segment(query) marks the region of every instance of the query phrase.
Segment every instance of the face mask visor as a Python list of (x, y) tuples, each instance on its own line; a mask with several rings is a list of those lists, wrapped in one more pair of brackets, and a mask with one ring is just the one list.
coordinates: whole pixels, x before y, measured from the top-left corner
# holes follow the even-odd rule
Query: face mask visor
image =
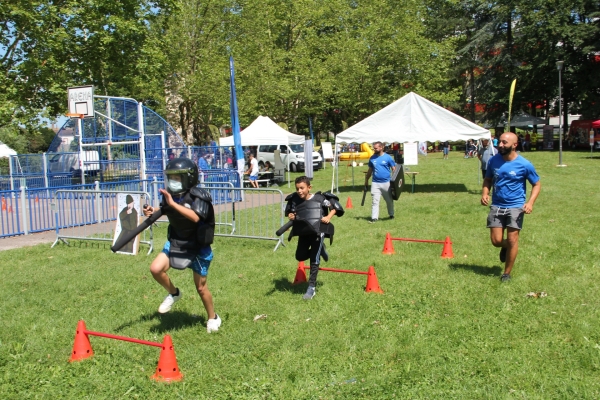
[(189, 189), (188, 186), (188, 175), (187, 171), (180, 170), (178, 171), (171, 170), (165, 171), (164, 178), (165, 186), (168, 192), (173, 195), (177, 195), (182, 193)]

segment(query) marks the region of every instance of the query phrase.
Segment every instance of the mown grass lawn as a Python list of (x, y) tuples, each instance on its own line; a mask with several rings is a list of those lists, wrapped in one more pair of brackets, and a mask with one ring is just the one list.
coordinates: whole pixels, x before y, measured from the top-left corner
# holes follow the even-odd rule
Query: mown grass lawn
[[(535, 164), (542, 181), (542, 192), (531, 215), (526, 216), (512, 282), (500, 284), (502, 268), (485, 227), (487, 209), (479, 205), (480, 187), (476, 162), (452, 151), (450, 160), (442, 160), (442, 153), (432, 154), (410, 169), (419, 172), (415, 194), (403, 193), (396, 205), (396, 220), (367, 224), (371, 202), (360, 208), (364, 167), (354, 168), (356, 186), (353, 190), (351, 168), (340, 167), (340, 196), (343, 206), (350, 196), (355, 207), (335, 221), (336, 235), (326, 267), (363, 270), (374, 266), (384, 294), (365, 294), (366, 276), (320, 272), (316, 296), (311, 302), (300, 299), (306, 286), (291, 286), (297, 264), (294, 259), (296, 239), (273, 253), (274, 242), (217, 238), (208, 282), (224, 324), (218, 334), (206, 334), (204, 309), (194, 289), (190, 271), (173, 271), (170, 275), (185, 295), (170, 314), (160, 315), (156, 311), (165, 294), (147, 270), (154, 255), (125, 256), (112, 254), (107, 246), (82, 243), (50, 249), (48, 245), (1, 252), (0, 313), (0, 390), (1, 398), (142, 398), (146, 399), (221, 398), (341, 399), (346, 398), (600, 398), (600, 239), (599, 235), (600, 159), (587, 153), (564, 152), (565, 168), (557, 168), (558, 153), (534, 152), (523, 154)], [(158, 360), (158, 348), (91, 337), (95, 357), (76, 363), (68, 363), (78, 319), (84, 319), (88, 329), (160, 342), (165, 334), (171, 334), (184, 381), (165, 385), (150, 380)], [(386, 232), (395, 237), (443, 240), (447, 235), (452, 239), (455, 259), (441, 259), (441, 244), (394, 242), (395, 255), (381, 255)], [(331, 186), (331, 168), (316, 173), (314, 190), (328, 190)], [(159, 249), (166, 232), (164, 224), (155, 231)], [(548, 297), (528, 298), (527, 293), (544, 291)], [(259, 313), (268, 315), (265, 320), (252, 321)]]

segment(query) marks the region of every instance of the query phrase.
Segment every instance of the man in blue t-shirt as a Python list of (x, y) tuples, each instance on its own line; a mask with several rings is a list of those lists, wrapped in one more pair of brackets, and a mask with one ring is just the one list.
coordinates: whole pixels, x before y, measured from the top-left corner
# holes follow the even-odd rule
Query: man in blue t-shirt
[(367, 190), (369, 178), (373, 175), (373, 181), (371, 186), (372, 204), (372, 213), (370, 223), (377, 222), (379, 215), (379, 205), (380, 197), (383, 196), (386, 202), (388, 212), (390, 219), (394, 219), (394, 206), (390, 191), (391, 172), (395, 170), (396, 164), (391, 156), (384, 152), (384, 148), (382, 143), (378, 141), (373, 143), (374, 154), (370, 157), (368, 165), (369, 167), (365, 179), (365, 191)]
[[(533, 165), (527, 160), (515, 152), (519, 141), (517, 137), (513, 132), (508, 132), (501, 135), (498, 145), (498, 154), (490, 158), (486, 172), (482, 190), (481, 205), (489, 206), (489, 192), (493, 184), (492, 202), (487, 220), (487, 226), (490, 230), (491, 243), (496, 247), (501, 247), (500, 256), (500, 261), (505, 263), (505, 269), (500, 281), (505, 282), (510, 280), (510, 274), (517, 256), (519, 233), (522, 228), (524, 214), (530, 214), (541, 189), (541, 183)], [(532, 189), (529, 201), (526, 203), (526, 180), (532, 185)], [(508, 231), (507, 236), (504, 240), (504, 230)]]

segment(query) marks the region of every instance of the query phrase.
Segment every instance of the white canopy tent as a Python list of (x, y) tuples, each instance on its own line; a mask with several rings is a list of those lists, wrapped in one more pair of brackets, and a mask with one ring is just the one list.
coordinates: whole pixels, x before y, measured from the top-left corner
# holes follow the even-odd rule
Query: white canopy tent
[[(356, 143), (380, 141), (384, 143), (392, 143), (450, 141), (491, 138), (490, 131), (475, 124), (412, 92), (411, 92), (342, 132), (336, 136), (336, 161), (338, 144), (343, 143)], [(334, 171), (338, 169), (336, 164)], [(332, 181), (332, 192), (334, 185)]]
[[(292, 144), (304, 144), (305, 139), (304, 136), (293, 134), (282, 128), (268, 117), (260, 116), (255, 120), (240, 133), (242, 146), (277, 145), (283, 144), (287, 145)], [(220, 146), (234, 146), (233, 136), (219, 139)]]
[[(293, 134), (284, 129), (278, 125), (268, 117), (260, 116), (240, 133), (242, 146), (278, 145), (305, 144), (305, 136)], [(234, 146), (233, 136), (218, 139), (220, 146)], [(290, 184), (289, 165), (288, 166), (288, 187)], [(287, 159), (289, 164), (289, 156)]]
[(347, 129), (336, 136), (336, 143), (357, 143), (379, 141), (386, 143), (423, 142), (446, 141), (491, 138), (490, 131), (471, 122), (412, 92), (403, 97)]
[(9, 157), (15, 155), (17, 155), (17, 152), (5, 144), (1, 142), (0, 143), (0, 158), (5, 157)]

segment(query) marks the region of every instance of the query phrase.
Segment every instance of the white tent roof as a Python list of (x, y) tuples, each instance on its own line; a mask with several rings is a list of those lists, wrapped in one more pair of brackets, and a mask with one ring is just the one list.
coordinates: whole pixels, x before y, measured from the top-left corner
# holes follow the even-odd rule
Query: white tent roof
[[(284, 144), (304, 144), (305, 140), (304, 136), (292, 134), (279, 126), (268, 117), (260, 116), (240, 133), (242, 143), (240, 144), (244, 146), (273, 145)], [(220, 146), (234, 146), (233, 135), (219, 140)]]
[(8, 157), (12, 155), (17, 155), (17, 152), (11, 148), (4, 144), (0, 142), (0, 157)]
[(342, 132), (336, 136), (336, 143), (356, 143), (380, 141), (385, 143), (424, 142), (465, 140), (491, 137), (490, 131), (479, 126), (451, 112), (412, 92), (401, 98)]

